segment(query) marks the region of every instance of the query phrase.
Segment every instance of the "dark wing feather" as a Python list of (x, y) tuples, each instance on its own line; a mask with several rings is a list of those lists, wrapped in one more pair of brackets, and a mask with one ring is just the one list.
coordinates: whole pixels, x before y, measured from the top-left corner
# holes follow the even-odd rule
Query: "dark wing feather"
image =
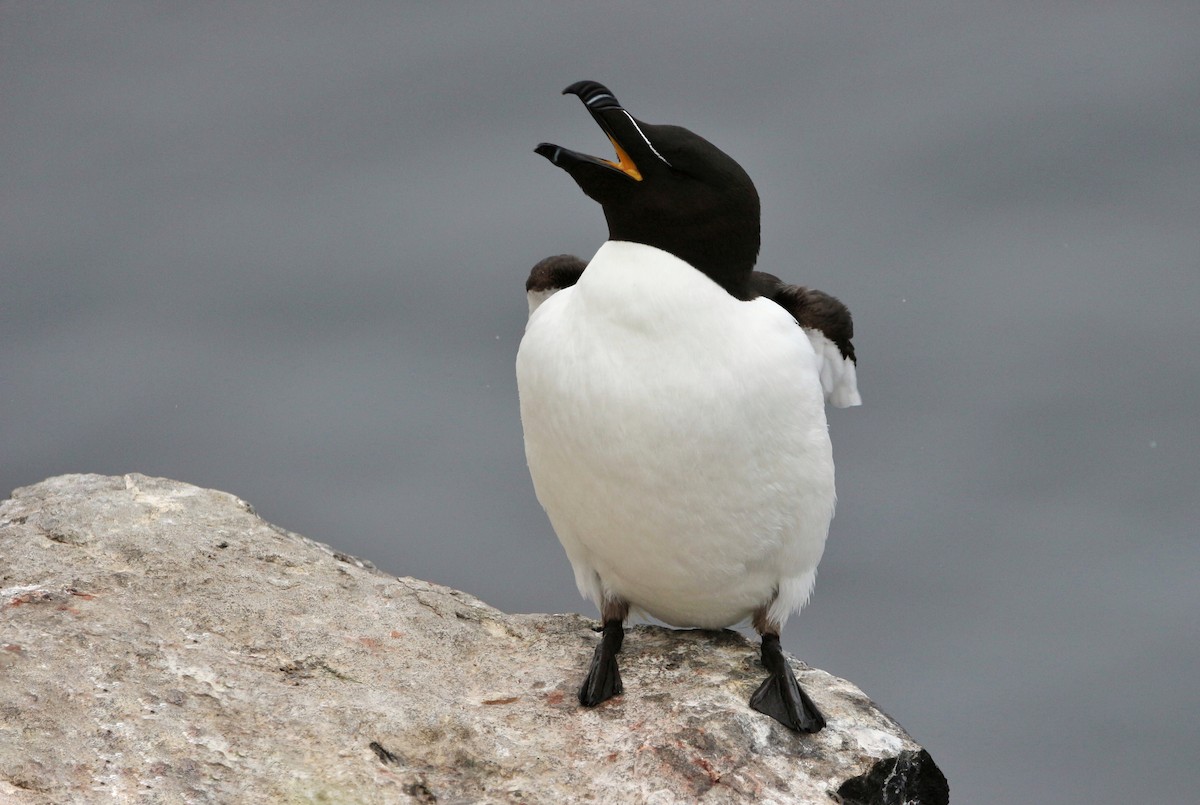
[(526, 283), (526, 292), (552, 292), (575, 285), (587, 264), (575, 255), (562, 254), (544, 258), (532, 268)]
[(853, 343), (853, 321), (848, 308), (836, 298), (818, 290), (785, 283), (777, 277), (768, 273), (756, 271), (751, 274), (751, 289), (754, 297), (762, 296), (771, 299), (790, 313), (804, 329), (820, 331), (829, 341), (835, 344), (843, 357), (857, 363)]
[(812, 344), (826, 401), (839, 408), (861, 405), (862, 400), (857, 388), (856, 355), (852, 342), (853, 334), (853, 321), (847, 308), (837, 299), (820, 291), (785, 283), (773, 275), (762, 272), (752, 272), (750, 284), (753, 298), (762, 297), (770, 299), (792, 315)]

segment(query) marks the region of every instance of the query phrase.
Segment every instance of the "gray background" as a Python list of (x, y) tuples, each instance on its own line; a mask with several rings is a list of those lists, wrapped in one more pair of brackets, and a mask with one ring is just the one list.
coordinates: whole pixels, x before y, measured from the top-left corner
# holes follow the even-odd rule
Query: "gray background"
[(224, 489), (251, 501), (266, 518), (400, 572), (463, 588), (508, 611), (587, 611), (525, 475), (512, 364), (526, 315), (522, 281), (536, 259), (565, 250), (589, 257), (606, 235), (600, 210), (532, 149), (541, 139), (602, 154), (607, 143), (577, 100), (557, 93), (575, 79), (602, 80), (643, 120), (688, 125), (738, 158), (758, 184), (764, 205), (762, 268), (841, 296), (856, 314), (864, 408), (831, 412), (842, 500), (812, 605), (791, 623), (785, 644), (807, 661), (855, 681), (932, 750), (960, 803), (1188, 801), (1194, 796), (1198, 739), (1197, 406), (1200, 388), (1200, 4), (1140, 1), (1121, 3), (902, 3), (420, 4), (0, 3), (0, 485), (6, 490), (64, 472), (145, 472)]

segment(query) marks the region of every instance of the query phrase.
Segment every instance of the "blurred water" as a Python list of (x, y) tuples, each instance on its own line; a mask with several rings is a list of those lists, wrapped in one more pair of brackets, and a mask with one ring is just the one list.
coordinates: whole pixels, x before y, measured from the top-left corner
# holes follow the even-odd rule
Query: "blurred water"
[(536, 259), (565, 250), (588, 256), (605, 237), (600, 210), (530, 149), (542, 139), (600, 152), (606, 144), (581, 107), (558, 91), (582, 77), (605, 81), (640, 118), (688, 125), (736, 156), (756, 180), (764, 203), (762, 268), (839, 295), (855, 312), (864, 408), (831, 413), (842, 498), (814, 600), (784, 639), (803, 659), (857, 682), (931, 749), (961, 803), (1187, 801), (1197, 743), (1197, 468), (1200, 383), (1200, 7), (1188, 2), (1057, 5), (939, 3), (727, 6), (715, 3), (568, 6), (368, 4), (154, 8), (129, 2), (67, 6), (0, 2), (0, 487), (6, 490), (64, 472), (148, 472), (227, 490), (249, 500), (269, 519), (400, 572), (460, 587), (510, 611), (587, 611), (524, 473), (512, 361), (524, 322), (523, 276)]

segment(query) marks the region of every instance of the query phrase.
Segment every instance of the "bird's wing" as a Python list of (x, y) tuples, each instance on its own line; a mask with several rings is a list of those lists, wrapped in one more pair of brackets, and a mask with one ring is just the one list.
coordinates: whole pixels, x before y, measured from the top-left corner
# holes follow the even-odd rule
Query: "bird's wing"
[(771, 274), (755, 271), (750, 278), (753, 295), (769, 298), (790, 313), (807, 335), (817, 356), (822, 387), (828, 404), (841, 408), (861, 405), (862, 401), (857, 388), (856, 357), (852, 342), (853, 324), (849, 309), (837, 299), (820, 291), (786, 283)]
[(558, 291), (575, 284), (586, 266), (584, 261), (573, 255), (562, 254), (548, 257), (540, 261), (532, 268), (526, 283), (526, 289), (530, 316), (547, 299)]

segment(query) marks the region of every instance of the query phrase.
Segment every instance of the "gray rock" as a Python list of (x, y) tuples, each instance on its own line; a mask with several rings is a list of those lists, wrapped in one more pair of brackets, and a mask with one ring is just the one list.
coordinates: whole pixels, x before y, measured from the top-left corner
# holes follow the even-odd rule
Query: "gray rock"
[(145, 476), (72, 475), (18, 490), (0, 508), (0, 802), (13, 803), (128, 802), (148, 803), (645, 802), (829, 802), (842, 787), (847, 802), (945, 803), (945, 781), (921, 747), (852, 684), (797, 663), (798, 677), (829, 717), (829, 727), (816, 736), (795, 735), (745, 704), (762, 676), (756, 646), (734, 632), (710, 633), (640, 626), (630, 630), (621, 659), (626, 694), (592, 711), (579, 709), (574, 693), (596, 640), (591, 621), (577, 615), (506, 615), (464, 593), (412, 578), (391, 578), (365, 563), (261, 520), (245, 502), (225, 493)]

